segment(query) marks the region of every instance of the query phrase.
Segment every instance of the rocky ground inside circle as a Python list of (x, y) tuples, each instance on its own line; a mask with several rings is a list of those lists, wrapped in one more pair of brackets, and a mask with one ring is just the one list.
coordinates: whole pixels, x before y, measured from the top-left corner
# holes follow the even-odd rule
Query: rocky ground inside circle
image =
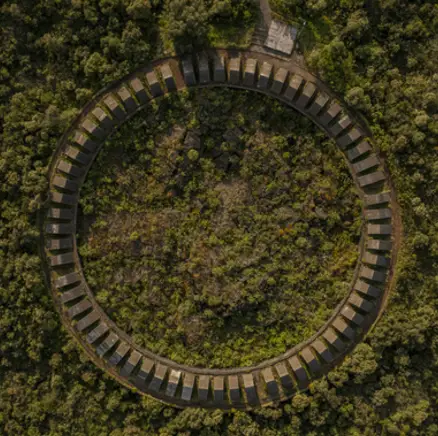
[(184, 364), (217, 367), (250, 365), (275, 356), (308, 338), (321, 327), (348, 291), (357, 258), (360, 232), (360, 203), (341, 153), (307, 120), (270, 98), (239, 91), (204, 89), (182, 96), (170, 96), (154, 108), (147, 108), (128, 123), (105, 145), (81, 192), (82, 211), (80, 249), (86, 277), (99, 302), (117, 325), (131, 335), (137, 344)]

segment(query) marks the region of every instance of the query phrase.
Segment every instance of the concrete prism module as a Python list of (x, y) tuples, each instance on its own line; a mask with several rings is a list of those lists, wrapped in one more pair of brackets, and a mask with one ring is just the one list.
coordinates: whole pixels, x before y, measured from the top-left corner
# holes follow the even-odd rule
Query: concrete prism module
[[(92, 114), (97, 120), (100, 127), (107, 131), (111, 131), (115, 124), (112, 118), (100, 107), (97, 107), (93, 109)], [(76, 141), (78, 144), (83, 146), (88, 149), (89, 151), (93, 152), (95, 151), (95, 147), (87, 147), (85, 144), (83, 145), (80, 142)], [(82, 137), (84, 136), (83, 134)]]
[(247, 86), (253, 86), (255, 82), (255, 80), (257, 69), (257, 60), (255, 59), (251, 59), (251, 58), (246, 60), (245, 64), (243, 80), (243, 84)]
[(232, 84), (237, 84), (240, 82), (241, 78), (241, 58), (239, 57), (234, 57), (229, 60), (229, 82)]
[(65, 304), (68, 303), (85, 295), (85, 288), (83, 284), (80, 285), (66, 291), (61, 294), (60, 299), (61, 303)]
[(185, 82), (187, 86), (192, 86), (196, 85), (196, 78), (194, 69), (193, 60), (188, 57), (182, 60), (182, 69)]
[(128, 113), (132, 113), (133, 112), (137, 109), (138, 105), (136, 101), (135, 101), (128, 88), (129, 87), (123, 86), (118, 90), (117, 94), (120, 100)]
[(214, 57), (213, 62), (213, 80), (216, 82), (225, 82), (226, 78), (226, 70), (225, 57), (221, 55), (216, 54)]
[(163, 94), (163, 91), (159, 81), (157, 75), (154, 70), (150, 71), (146, 74), (146, 81), (148, 85), (149, 89), (150, 92), (153, 97), (157, 97)]
[(192, 398), (194, 389), (195, 381), (195, 377), (193, 374), (189, 373), (186, 372), (184, 376), (183, 383), (181, 398), (182, 400), (186, 401), (190, 401)]
[(160, 70), (163, 80), (168, 91), (176, 90), (176, 83), (170, 66), (167, 62), (160, 67)]
[(241, 394), (239, 384), (239, 380), (237, 375), (231, 375), (229, 376), (228, 377), (228, 387), (230, 399), (232, 403), (238, 403), (241, 399)]
[(262, 376), (266, 385), (267, 392), (270, 397), (274, 399), (279, 397), (279, 388), (276, 380), (275, 379), (272, 367), (267, 367), (261, 371)]
[(130, 85), (137, 99), (141, 105), (145, 104), (147, 103), (149, 99), (145, 88), (141, 80), (137, 77), (132, 80), (131, 79)]
[(130, 349), (130, 346), (126, 343), (125, 342), (121, 342), (117, 347), (113, 353), (108, 359), (108, 363), (113, 366), (115, 366), (119, 364), (124, 358), (128, 353)]
[(279, 68), (276, 72), (274, 78), (271, 88), (271, 92), (272, 92), (276, 94), (280, 94), (283, 88), (289, 73), (285, 68)]
[(271, 76), (273, 67), (271, 63), (264, 62), (261, 67), (260, 70), (259, 79), (257, 85), (258, 87), (263, 89), (267, 89)]
[(208, 84), (211, 80), (210, 73), (209, 60), (207, 56), (203, 54), (201, 55), (200, 55), (198, 60), (199, 76), (199, 83), (202, 84)]

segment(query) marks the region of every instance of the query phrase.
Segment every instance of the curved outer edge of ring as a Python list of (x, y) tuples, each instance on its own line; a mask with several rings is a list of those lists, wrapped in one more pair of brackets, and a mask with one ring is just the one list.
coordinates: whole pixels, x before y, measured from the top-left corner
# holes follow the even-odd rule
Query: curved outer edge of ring
[[(51, 285), (64, 321), (96, 363), (124, 384), (165, 402), (180, 406), (194, 406), (247, 409), (276, 402), (290, 397), (339, 363), (371, 325), (377, 314), (392, 263), (391, 192), (387, 190), (387, 176), (363, 129), (320, 81), (304, 71), (259, 53), (218, 50), (181, 58), (176, 57), (157, 61), (109, 88), (85, 111), (60, 145), (50, 175), (50, 196), (44, 224), (46, 261), (50, 269)], [(112, 131), (156, 98), (188, 87), (224, 86), (258, 91), (280, 100), (308, 117), (334, 139), (344, 154), (364, 204), (365, 226), (361, 246), (361, 257), (356, 268), (351, 291), (338, 306), (330, 319), (315, 335), (282, 355), (249, 368), (205, 369), (181, 365), (135, 346), (130, 338), (114, 324), (97, 304), (85, 280), (76, 247), (76, 215), (80, 188), (92, 163), (105, 140)]]

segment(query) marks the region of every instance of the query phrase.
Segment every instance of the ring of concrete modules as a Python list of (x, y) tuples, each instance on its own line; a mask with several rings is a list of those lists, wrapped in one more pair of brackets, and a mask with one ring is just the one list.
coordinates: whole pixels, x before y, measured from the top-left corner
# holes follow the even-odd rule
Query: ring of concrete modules
[[(372, 323), (379, 309), (391, 264), (391, 193), (388, 189), (387, 177), (363, 130), (318, 79), (301, 70), (282, 64), (275, 58), (251, 52), (214, 51), (184, 58), (174, 58), (158, 61), (105, 90), (86, 108), (62, 140), (54, 160), (50, 177), (50, 198), (45, 223), (45, 249), (53, 292), (64, 322), (95, 362), (125, 385), (174, 405), (246, 409), (289, 398), (338, 363)], [(361, 258), (350, 293), (338, 307), (332, 317), (316, 335), (281, 356), (252, 367), (227, 369), (209, 369), (183, 366), (136, 346), (129, 337), (112, 322), (96, 302), (85, 280), (76, 247), (76, 217), (80, 187), (100, 147), (112, 130), (152, 100), (169, 92), (196, 86), (227, 86), (259, 91), (274, 97), (291, 106), (310, 118), (335, 140), (344, 153), (364, 203), (365, 227)]]

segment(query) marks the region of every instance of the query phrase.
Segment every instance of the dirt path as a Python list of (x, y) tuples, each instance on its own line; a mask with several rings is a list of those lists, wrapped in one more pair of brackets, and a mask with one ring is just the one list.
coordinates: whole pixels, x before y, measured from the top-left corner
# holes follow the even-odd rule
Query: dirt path
[(271, 9), (268, 0), (260, 0), (259, 4), (260, 6), (259, 20), (255, 28), (252, 38), (252, 47), (256, 46), (262, 48), (266, 39), (268, 34), (268, 30), (271, 23), (272, 19)]

